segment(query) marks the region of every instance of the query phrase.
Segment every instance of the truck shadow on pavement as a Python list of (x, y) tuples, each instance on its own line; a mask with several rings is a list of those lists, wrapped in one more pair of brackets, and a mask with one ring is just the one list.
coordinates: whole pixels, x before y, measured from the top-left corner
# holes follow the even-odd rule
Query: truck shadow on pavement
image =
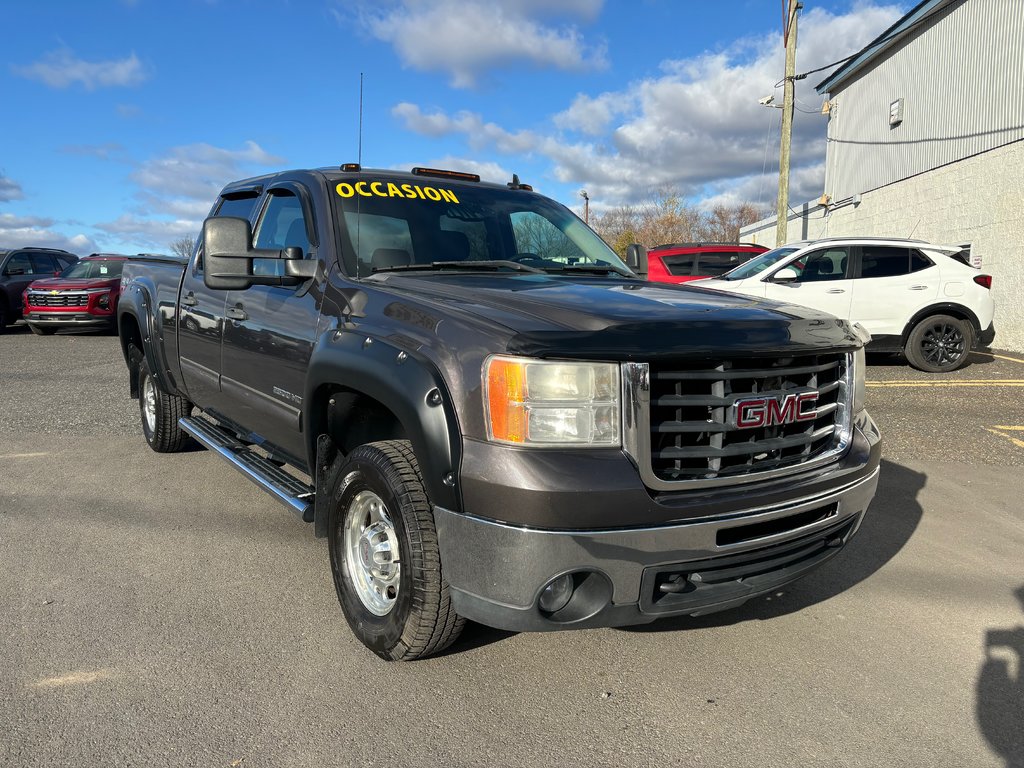
[[(991, 749), (1005, 760), (1007, 768), (1024, 768), (1024, 624), (1013, 628), (987, 630), (985, 641), (985, 658), (979, 671), (976, 687), (976, 716), (979, 727)], [(1024, 611), (1024, 584), (1014, 592)]]
[(922, 508), (916, 498), (928, 479), (924, 474), (883, 459), (877, 493), (858, 532), (846, 548), (830, 561), (792, 584), (751, 600), (740, 607), (700, 617), (686, 616), (662, 619), (653, 623), (621, 628), (633, 632), (660, 632), (733, 625), (751, 620), (763, 620), (785, 615), (824, 601), (844, 592), (872, 575), (893, 558), (911, 538), (922, 517)]

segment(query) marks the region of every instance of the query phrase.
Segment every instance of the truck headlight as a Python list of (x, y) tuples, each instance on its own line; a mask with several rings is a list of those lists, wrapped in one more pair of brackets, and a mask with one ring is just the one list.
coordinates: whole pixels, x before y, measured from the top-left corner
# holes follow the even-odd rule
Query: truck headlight
[(618, 365), (610, 363), (561, 362), (499, 356), (489, 357), (484, 367), (484, 394), (489, 438), (493, 441), (519, 445), (616, 447), (620, 445), (620, 394)]

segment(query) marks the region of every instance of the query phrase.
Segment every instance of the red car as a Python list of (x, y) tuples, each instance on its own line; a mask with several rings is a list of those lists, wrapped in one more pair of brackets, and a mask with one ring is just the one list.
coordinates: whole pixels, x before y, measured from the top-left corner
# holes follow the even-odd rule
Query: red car
[(711, 277), (717, 277), (769, 249), (763, 246), (752, 244), (724, 243), (680, 243), (656, 246), (648, 251), (648, 280), (656, 282), (673, 283), (681, 283)]
[(123, 267), (128, 257), (115, 254), (92, 254), (66, 269), (57, 277), (33, 281), (23, 293), (23, 318), (35, 334), (49, 335), (61, 327), (97, 327), (110, 330), (115, 327), (116, 309), (120, 291), (120, 280)]

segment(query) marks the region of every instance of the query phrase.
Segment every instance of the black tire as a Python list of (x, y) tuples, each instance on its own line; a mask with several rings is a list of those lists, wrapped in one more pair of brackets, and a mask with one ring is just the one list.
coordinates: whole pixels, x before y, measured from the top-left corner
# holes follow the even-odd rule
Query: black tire
[[(146, 359), (140, 361), (138, 386), (142, 431), (147, 442), (154, 451), (162, 453), (179, 452), (190, 446), (191, 437), (177, 424), (179, 419), (191, 414), (192, 404), (184, 398), (164, 392), (151, 374)], [(149, 407), (153, 407), (153, 412), (148, 413)]]
[(9, 317), (8, 310), (6, 306), (3, 302), (0, 302), (0, 334), (3, 334), (7, 325), (9, 321)]
[[(435, 654), (450, 645), (459, 636), (466, 621), (453, 610), (448, 585), (443, 576), (433, 514), (410, 443), (402, 439), (365, 444), (352, 451), (339, 471), (333, 486), (329, 538), (330, 561), (337, 593), (344, 614), (355, 636), (377, 655), (388, 661), (413, 660)], [(385, 580), (369, 578), (373, 515), (378, 515), (376, 526), (385, 532), (376, 534), (377, 545), (387, 544), (384, 566), (397, 584), (375, 593), (368, 580), (380, 588)], [(383, 506), (371, 513), (366, 510), (375, 497)], [(352, 543), (357, 541), (360, 557), (353, 557)], [(398, 560), (390, 555), (397, 544)]]
[(30, 329), (34, 334), (43, 336), (48, 335), (52, 335), (58, 329), (51, 327), (41, 327), (34, 324), (29, 324)]
[(973, 328), (970, 322), (947, 315), (940, 314), (927, 317), (919, 322), (912, 330), (905, 346), (905, 354), (911, 365), (920, 370), (933, 373), (950, 372), (962, 366), (967, 360), (973, 345)]

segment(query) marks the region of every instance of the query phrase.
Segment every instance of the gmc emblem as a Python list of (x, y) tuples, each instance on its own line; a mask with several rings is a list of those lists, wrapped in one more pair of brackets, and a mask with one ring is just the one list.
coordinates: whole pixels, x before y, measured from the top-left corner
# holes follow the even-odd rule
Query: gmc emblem
[(736, 400), (730, 408), (730, 419), (739, 429), (757, 428), (801, 422), (812, 421), (817, 417), (816, 409), (818, 397), (818, 391), (807, 390), (791, 393), (778, 397), (749, 397)]

